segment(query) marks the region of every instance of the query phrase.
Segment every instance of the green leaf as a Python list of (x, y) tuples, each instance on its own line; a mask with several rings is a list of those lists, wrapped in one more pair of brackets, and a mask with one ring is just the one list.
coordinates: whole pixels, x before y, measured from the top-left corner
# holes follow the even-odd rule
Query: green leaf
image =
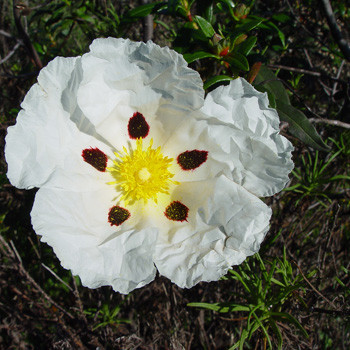
[[(220, 0), (220, 2), (225, 4), (232, 17), (236, 19), (236, 15), (235, 17), (233, 9), (235, 6), (235, 5), (232, 0)], [(220, 11), (224, 11), (224, 9), (222, 8), (220, 3), (216, 3), (218, 4), (216, 5)], [(221, 7), (221, 9), (219, 8)], [(220, 4), (220, 7), (219, 6)]]
[(239, 35), (245, 33), (246, 33), (258, 26), (264, 19), (262, 18), (258, 18), (256, 19), (247, 19), (243, 21), (241, 25), (237, 25), (234, 30), (234, 31), (231, 36), (234, 38)]
[(151, 3), (139, 6), (129, 11), (126, 15), (126, 16), (131, 17), (144, 17), (150, 14), (156, 7), (160, 7), (160, 5), (166, 5), (166, 3), (164, 2), (153, 2), (155, 3)]
[(301, 111), (295, 108), (291, 105), (283, 102), (279, 100), (276, 101), (277, 106), (277, 110), (281, 120), (288, 122), (290, 126), (289, 131), (296, 137), (310, 146), (314, 148), (319, 150), (328, 151), (329, 148), (323, 141), (312, 124)]
[(309, 338), (309, 336), (305, 329), (304, 328), (296, 318), (288, 313), (282, 312), (270, 312), (270, 315), (285, 321), (286, 319), (291, 323), (295, 325), (302, 333), (306, 338)]
[(284, 48), (285, 46), (285, 36), (283, 32), (272, 22), (268, 21), (270, 22), (267, 22), (268, 26), (269, 26), (276, 31), (278, 35), (283, 46)]
[(213, 4), (212, 4), (208, 6), (205, 11), (205, 16), (208, 21), (208, 22), (212, 23), (213, 21), (213, 15), (214, 17), (213, 10)]
[(237, 46), (237, 51), (241, 54), (245, 56), (249, 55), (250, 52), (254, 46), (257, 40), (257, 37), (253, 36), (249, 37), (247, 39)]
[(272, 277), (271, 279), (271, 283), (272, 281), (273, 283), (278, 285), (282, 287), (287, 287), (285, 285), (276, 279)]
[(196, 22), (199, 26), (204, 35), (208, 38), (211, 38), (215, 33), (215, 31), (210, 23), (202, 17), (200, 16), (195, 16), (195, 20)]
[(262, 318), (260, 319), (255, 313), (254, 311), (253, 314), (253, 315), (260, 327), (265, 335), (266, 340), (267, 339), (269, 346), (269, 348), (272, 350), (273, 348), (272, 349), (272, 344), (267, 330), (263, 324), (262, 320), (264, 319)]
[(233, 312), (237, 311), (241, 311), (245, 312), (249, 311), (249, 307), (241, 305), (239, 305), (231, 303), (215, 303), (211, 304), (211, 303), (194, 302), (192, 303), (188, 303), (187, 306), (193, 307), (197, 307), (206, 309), (214, 311), (221, 313)]
[(168, 11), (171, 13), (175, 13), (177, 9), (180, 5), (180, 1), (178, 0), (168, 0)]
[(290, 21), (291, 19), (288, 15), (281, 13), (280, 14), (276, 14), (272, 16), (272, 19), (276, 21), (284, 23)]
[(218, 75), (220, 76), (216, 76), (207, 80), (206, 81), (204, 84), (204, 88), (205, 90), (209, 88), (210, 87), (215, 84), (224, 82), (228, 82), (232, 80), (233, 80), (233, 78), (229, 76), (225, 75)]
[(259, 72), (254, 81), (254, 85), (258, 90), (261, 85), (267, 89), (273, 96), (274, 94), (275, 99), (290, 105), (289, 97), (285, 88), (282, 82), (278, 80), (278, 79), (274, 73), (263, 64), (260, 68)]
[(291, 105), (288, 94), (281, 81), (280, 82), (273, 72), (265, 66), (261, 66), (259, 73), (255, 79), (255, 87), (259, 90), (267, 91), (269, 95), (274, 95), (276, 107), (281, 120), (288, 122), (290, 126), (290, 133), (305, 143), (316, 149), (327, 151), (329, 148), (323, 141), (312, 124), (301, 111)]
[(332, 177), (328, 180), (330, 181), (343, 180), (350, 180), (350, 176), (344, 175), (337, 175)]
[(277, 338), (278, 344), (278, 350), (282, 350), (283, 342), (283, 340), (281, 332), (275, 321), (271, 318), (269, 321), (269, 323), (271, 327)]
[(215, 58), (219, 59), (220, 57), (216, 55), (207, 52), (201, 51), (199, 51), (192, 54), (185, 54), (183, 55), (185, 59), (188, 63), (191, 63), (196, 60), (206, 58)]
[(238, 68), (239, 69), (245, 71), (249, 71), (249, 64), (245, 56), (237, 52), (236, 52), (231, 55), (233, 56), (227, 56), (223, 59), (226, 61), (231, 65)]

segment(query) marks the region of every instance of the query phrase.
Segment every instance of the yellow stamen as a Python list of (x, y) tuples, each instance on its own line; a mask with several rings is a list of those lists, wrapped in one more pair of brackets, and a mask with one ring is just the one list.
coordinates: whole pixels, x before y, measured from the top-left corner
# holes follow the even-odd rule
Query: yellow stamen
[(106, 168), (116, 180), (110, 183), (115, 185), (122, 195), (120, 199), (127, 204), (132, 204), (142, 199), (146, 204), (148, 200), (152, 200), (157, 203), (157, 196), (161, 193), (168, 193), (170, 184), (179, 184), (179, 182), (170, 179), (175, 175), (168, 171), (173, 159), (163, 156), (160, 147), (156, 148), (152, 148), (153, 144), (152, 138), (149, 145), (144, 151), (143, 146), (143, 138), (136, 139), (136, 149), (129, 151), (123, 146), (124, 154), (115, 154), (117, 158), (113, 162), (113, 167)]

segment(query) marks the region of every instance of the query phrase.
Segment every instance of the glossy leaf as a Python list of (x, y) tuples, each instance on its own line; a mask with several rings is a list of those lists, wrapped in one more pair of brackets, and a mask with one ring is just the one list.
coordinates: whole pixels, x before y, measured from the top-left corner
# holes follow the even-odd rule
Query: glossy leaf
[(219, 58), (218, 56), (211, 53), (206, 52), (202, 51), (199, 51), (192, 54), (185, 54), (183, 55), (185, 59), (188, 63), (191, 63), (197, 60), (205, 58)]
[(285, 36), (283, 32), (272, 22), (268, 22), (269, 24), (277, 33), (283, 46), (284, 48), (285, 46)]
[(278, 80), (275, 74), (269, 69), (265, 66), (263, 64), (260, 68), (259, 72), (254, 81), (254, 85), (257, 89), (261, 86), (272, 93), (274, 95), (275, 99), (290, 105), (289, 97), (285, 88), (282, 82)]
[(131, 10), (127, 13), (127, 16), (132, 17), (144, 17), (150, 14), (155, 8), (159, 8), (162, 4), (165, 5), (165, 2), (154, 2), (156, 3), (151, 3), (139, 6)]
[(202, 17), (200, 16), (195, 16), (195, 20), (196, 22), (199, 26), (204, 35), (208, 38), (211, 38), (215, 33), (215, 31), (210, 23)]
[(232, 56), (227, 56), (225, 57), (225, 61), (227, 61), (231, 65), (238, 68), (239, 69), (245, 71), (249, 71), (249, 64), (245, 56), (237, 52), (236, 51)]
[(208, 21), (208, 22), (212, 23), (213, 21), (213, 14), (214, 16), (213, 9), (213, 4), (212, 4), (206, 8), (205, 12), (205, 16)]
[(233, 78), (229, 76), (225, 75), (221, 75), (208, 79), (204, 84), (204, 89), (207, 89), (215, 84), (223, 82), (228, 82), (232, 80), (233, 80)]
[[(325, 151), (329, 149), (318, 134), (314, 127), (304, 114), (299, 110), (291, 105), (288, 94), (281, 81), (280, 82), (274, 73), (265, 66), (261, 66), (259, 73), (255, 80), (255, 87), (260, 90), (267, 91), (270, 100), (277, 110), (281, 120), (288, 122), (290, 126), (290, 133), (306, 144), (316, 149)], [(273, 100), (271, 95), (275, 96)]]
[(237, 26), (232, 34), (232, 37), (237, 37), (235, 36), (239, 35), (243, 33), (246, 33), (258, 26), (263, 20), (263, 18), (259, 18), (255, 19), (248, 19), (243, 22), (242, 23), (242, 24)]
[(257, 40), (257, 37), (253, 36), (249, 37), (247, 39), (237, 46), (237, 51), (241, 54), (246, 56), (249, 55)]
[(330, 149), (323, 141), (312, 124), (311, 123), (302, 112), (291, 105), (278, 100), (276, 100), (276, 107), (281, 120), (288, 122), (290, 126), (290, 132), (296, 137), (307, 144), (316, 149), (326, 151)]

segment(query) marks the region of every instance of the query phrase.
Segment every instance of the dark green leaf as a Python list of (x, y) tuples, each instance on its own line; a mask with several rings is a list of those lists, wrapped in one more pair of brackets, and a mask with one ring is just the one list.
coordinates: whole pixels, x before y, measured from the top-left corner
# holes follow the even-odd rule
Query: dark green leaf
[(200, 16), (195, 16), (195, 20), (196, 22), (199, 26), (204, 35), (208, 38), (211, 38), (215, 33), (215, 31), (210, 23), (202, 17)]
[(205, 16), (208, 21), (208, 22), (212, 23), (213, 21), (213, 4), (212, 4), (206, 8), (205, 12)]
[(175, 13), (179, 5), (180, 5), (180, 1), (178, 0), (168, 0), (168, 9), (171, 13)]
[(257, 40), (257, 37), (253, 36), (249, 37), (247, 39), (237, 46), (237, 51), (241, 54), (245, 56), (249, 55), (250, 52), (254, 46)]
[(258, 90), (260, 86), (262, 86), (272, 93), (275, 97), (275, 99), (290, 105), (289, 97), (286, 91), (282, 82), (278, 80), (278, 79), (272, 71), (266, 67), (267, 66), (262, 65), (257, 76), (256, 77), (254, 81), (254, 85)]
[(216, 76), (207, 80), (206, 81), (204, 84), (204, 89), (207, 89), (213, 85), (219, 83), (223, 82), (227, 82), (233, 80), (233, 78), (229, 76), (225, 75), (218, 75), (220, 76)]
[(269, 30), (276, 31), (278, 35), (283, 46), (284, 48), (285, 46), (285, 36), (283, 32), (272, 22), (271, 21), (267, 21), (260, 24), (262, 25), (258, 26), (263, 29), (267, 29)]
[(241, 25), (236, 26), (234, 32), (232, 33), (232, 37), (235, 37), (243, 33), (246, 33), (258, 26), (263, 20), (263, 18), (259, 18), (257, 19), (248, 19), (244, 21), (243, 21)]
[(273, 316), (275, 317), (273, 318), (278, 318), (283, 320), (285, 321), (286, 319), (291, 323), (295, 325), (302, 333), (306, 338), (309, 338), (309, 336), (305, 329), (304, 328), (296, 318), (288, 313), (284, 312), (271, 312), (270, 315)]
[(225, 57), (225, 61), (229, 62), (232, 66), (236, 67), (241, 70), (245, 71), (249, 71), (249, 64), (245, 56), (244, 56), (237, 52), (236, 52), (231, 56), (227, 56)]
[(291, 105), (288, 94), (281, 81), (277, 80), (278, 79), (272, 71), (265, 66), (261, 66), (259, 73), (255, 80), (255, 87), (259, 90), (267, 91), (269, 96), (270, 102), (273, 94), (275, 100), (276, 108), (281, 120), (288, 122), (290, 126), (290, 130), (291, 134), (312, 147), (321, 150), (328, 150), (328, 146), (323, 141), (313, 126), (302, 112)]
[(199, 51), (192, 54), (184, 54), (184, 57), (187, 62), (190, 63), (196, 60), (206, 58), (216, 58), (218, 59), (219, 57), (213, 54), (207, 52), (201, 51)]
[(225, 313), (229, 312), (240, 311), (246, 312), (249, 311), (249, 307), (246, 306), (228, 303), (212, 303), (214, 304), (208, 303), (194, 302), (192, 303), (188, 303), (187, 306), (193, 307), (197, 307), (206, 309), (214, 311), (221, 313)]
[[(220, 2), (225, 4), (230, 13), (233, 18), (236, 18), (234, 14), (233, 7), (234, 9), (235, 5), (232, 0), (219, 0), (222, 1)], [(219, 2), (218, 4), (217, 2), (217, 6), (220, 11), (224, 11), (224, 10)]]
[(129, 11), (126, 15), (130, 17), (144, 17), (150, 14), (155, 8), (159, 8), (161, 4), (164, 4), (165, 6), (165, 2), (154, 2), (156, 3), (151, 3), (139, 6)]
[(281, 120), (288, 122), (290, 126), (289, 131), (296, 137), (307, 144), (316, 149), (326, 151), (330, 149), (323, 141), (312, 124), (301, 111), (295, 108), (291, 105), (283, 102), (279, 100), (276, 101), (277, 106), (277, 110)]
[(278, 327), (275, 321), (271, 318), (269, 321), (269, 323), (271, 327), (277, 338), (278, 344), (278, 350), (282, 350), (283, 342), (283, 340), (281, 332)]
[(272, 16), (272, 19), (276, 21), (284, 23), (289, 21), (291, 18), (287, 15), (282, 13), (280, 14), (276, 14)]

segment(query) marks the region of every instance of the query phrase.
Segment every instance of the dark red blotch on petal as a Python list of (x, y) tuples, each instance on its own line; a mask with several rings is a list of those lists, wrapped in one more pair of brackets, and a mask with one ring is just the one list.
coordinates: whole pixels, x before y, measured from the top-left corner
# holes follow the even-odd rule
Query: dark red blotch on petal
[(183, 170), (191, 170), (195, 169), (205, 162), (207, 159), (208, 155), (208, 151), (193, 150), (191, 151), (186, 151), (182, 153), (177, 157), (177, 161), (180, 166)]
[(113, 225), (118, 226), (120, 225), (127, 220), (130, 216), (130, 212), (126, 209), (119, 206), (113, 206), (110, 210), (108, 216), (108, 221), (112, 227)]
[(174, 201), (168, 205), (164, 213), (166, 217), (170, 220), (177, 221), (186, 221), (186, 220), (188, 216), (189, 208), (183, 204), (179, 201)]
[(103, 172), (106, 170), (107, 164), (108, 159), (106, 154), (99, 149), (97, 148), (92, 148), (88, 149), (84, 149), (82, 152), (82, 156), (85, 162), (89, 163), (91, 165), (96, 169), (99, 171)]
[(144, 117), (141, 113), (137, 112), (135, 112), (132, 118), (130, 118), (128, 125), (128, 131), (130, 138), (135, 139), (140, 138), (144, 138), (148, 135), (150, 127), (149, 126)]

